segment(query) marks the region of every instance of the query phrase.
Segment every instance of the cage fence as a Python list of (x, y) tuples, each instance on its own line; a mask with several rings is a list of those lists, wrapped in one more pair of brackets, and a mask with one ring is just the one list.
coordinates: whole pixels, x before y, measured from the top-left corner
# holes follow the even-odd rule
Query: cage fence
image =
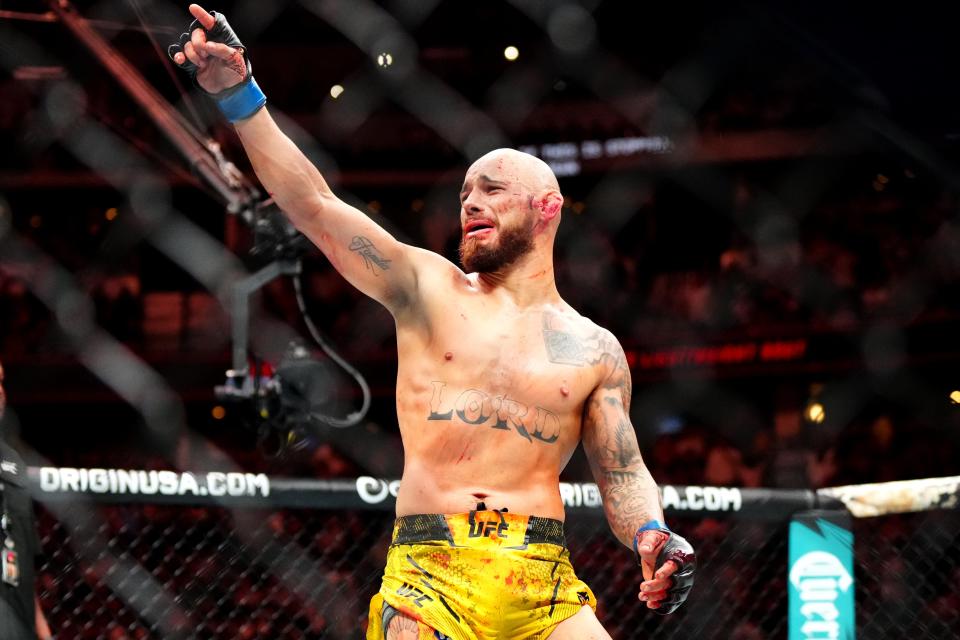
[[(402, 239), (454, 257), (456, 191), (466, 164), (494, 146), (517, 146), (550, 162), (568, 195), (557, 270), (565, 296), (623, 340), (639, 381), (636, 424), (658, 423), (671, 403), (734, 434), (739, 426), (773, 422), (751, 388), (733, 390), (710, 376), (723, 370), (753, 381), (793, 364), (801, 372), (833, 367), (839, 380), (818, 391), (829, 437), (857, 420), (857, 410), (881, 396), (899, 407), (906, 446), (866, 451), (855, 431), (832, 474), (825, 456), (818, 460), (824, 478), (956, 474), (956, 414), (923, 410), (947, 396), (942, 373), (921, 374), (920, 367), (955, 362), (960, 236), (955, 204), (956, 172), (943, 146), (912, 134), (871, 98), (880, 92), (838, 50), (826, 51), (802, 23), (769, 10), (698, 21), (684, 14), (620, 15), (612, 2), (504, 2), (474, 16), (491, 33), (527, 38), (513, 65), (431, 41), (431, 29), (448, 33), (462, 2), (315, 2), (221, 3), (255, 59), (272, 113), (344, 196)], [(259, 188), (243, 175), (240, 152), (207, 101), (156, 55), (189, 21), (178, 2), (8, 2), (0, 11), (0, 67), (3, 71), (0, 196), (0, 354), (14, 372), (52, 355), (72, 357), (144, 422), (140, 446), (176, 467), (178, 442), (202, 441), (195, 450), (217, 450), (186, 405), (182, 372), (169, 376), (163, 361), (199, 357), (219, 372), (229, 364), (232, 289), (257, 271), (238, 256), (269, 225)], [(379, 576), (392, 522), (388, 513), (344, 505), (236, 506), (98, 502), (44, 504), (43, 601), (60, 636), (82, 638), (356, 638)], [(677, 528), (696, 538), (703, 563), (697, 598), (670, 619), (650, 616), (635, 604), (632, 560), (595, 514), (574, 512), (567, 531), (578, 569), (600, 597), (602, 617), (616, 638), (785, 638), (786, 520), (679, 516)], [(956, 638), (957, 516), (949, 507), (911, 515), (879, 515), (855, 520), (858, 626), (863, 638)], [(393, 324), (330, 281), (330, 267), (314, 255), (306, 259), (306, 287), (329, 312), (320, 321), (370, 370), (385, 369)], [(266, 291), (267, 305), (251, 307), (250, 350), (275, 361), (301, 330), (288, 294)], [(70, 390), (57, 370), (39, 377), (34, 405), (85, 395), (87, 388)], [(358, 467), (377, 473), (386, 466), (371, 448), (340, 441)], [(389, 379), (379, 390), (382, 429), (391, 431)], [(625, 40), (611, 23), (652, 26)], [(736, 71), (754, 68), (763, 86), (744, 86)], [(684, 51), (657, 59), (652, 48), (670, 50), (677, 35)], [(934, 426), (918, 449), (917, 420)], [(679, 466), (664, 463), (654, 475), (669, 480)]]
[[(176, 493), (177, 483), (166, 496), (111, 492), (106, 482), (96, 491), (79, 492), (51, 481), (63, 470), (45, 467), (46, 489), (39, 483), (38, 497), (46, 504), (41, 523), (46, 558), (41, 571), (42, 599), (62, 637), (118, 640), (126, 638), (361, 638), (370, 597), (378, 590), (393, 527), (392, 500), (371, 478), (325, 482), (307, 479), (268, 478), (216, 500)], [(681, 509), (668, 509), (673, 524), (696, 541), (699, 567), (694, 595), (674, 616), (654, 616), (636, 601), (640, 576), (633, 554), (611, 536), (599, 506), (574, 497), (565, 531), (574, 566), (598, 597), (598, 615), (615, 640), (638, 638), (776, 639), (788, 637), (788, 527), (791, 515), (831, 498), (830, 489), (817, 496), (814, 492), (666, 486), (663, 490), (691, 497), (709, 494), (711, 501), (689, 502)], [(889, 496), (902, 495), (903, 486), (875, 488), (873, 497), (859, 503), (880, 505), (880, 515), (859, 517), (853, 527), (855, 556), (854, 579), (858, 636), (872, 638), (952, 638), (958, 621), (954, 583), (960, 564), (957, 541), (956, 478), (937, 480), (950, 501), (892, 505)], [(922, 482), (904, 485), (919, 493)], [(262, 487), (270, 487), (270, 496), (260, 495)]]

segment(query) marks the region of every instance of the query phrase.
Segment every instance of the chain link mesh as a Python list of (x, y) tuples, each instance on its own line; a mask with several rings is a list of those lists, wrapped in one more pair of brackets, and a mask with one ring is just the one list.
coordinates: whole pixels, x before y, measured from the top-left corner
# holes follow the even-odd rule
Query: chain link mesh
[[(44, 517), (44, 544), (48, 557), (42, 569), (43, 599), (62, 637), (91, 639), (156, 638), (357, 639), (365, 626), (369, 598), (378, 590), (392, 528), (392, 515), (371, 512), (286, 510), (276, 512), (130, 505), (77, 509), (62, 519)], [(579, 516), (568, 520), (567, 537), (574, 566), (598, 596), (600, 617), (615, 638), (687, 638), (694, 634), (707, 638), (727, 638), (726, 630), (755, 627), (771, 638), (785, 629), (786, 527), (775, 523), (677, 519), (676, 527), (697, 532), (699, 564), (697, 595), (675, 614), (665, 618), (648, 612), (636, 599), (640, 577), (632, 553), (614, 540), (601, 517)], [(123, 563), (140, 565), (154, 578), (155, 584), (130, 584), (128, 578), (114, 575)], [(105, 577), (114, 577), (113, 588)]]
[[(359, 638), (366, 622), (368, 599), (377, 591), (392, 527), (391, 515), (371, 512), (288, 510), (280, 512), (130, 505), (75, 509), (63, 520), (46, 513), (41, 521), (47, 558), (41, 570), (42, 598), (61, 638), (124, 640), (153, 638), (336, 639)], [(677, 518), (675, 525), (696, 540), (700, 567), (693, 597), (674, 615), (663, 617), (650, 613), (636, 601), (638, 574), (631, 553), (614, 540), (601, 517), (577, 516), (568, 519), (567, 538), (575, 568), (599, 598), (598, 614), (615, 640), (634, 638), (743, 640), (786, 638), (787, 523)], [(955, 586), (960, 575), (960, 515), (950, 511), (855, 521), (858, 636), (871, 639), (952, 638), (960, 618)], [(152, 585), (133, 574), (116, 575), (138, 564), (154, 579)]]
[[(583, 174), (563, 176), (568, 215), (558, 245), (558, 279), (566, 300), (617, 334), (630, 351), (638, 384), (634, 421), (663, 431), (649, 457), (658, 481), (808, 486), (957, 473), (957, 413), (946, 408), (956, 343), (960, 232), (951, 149), (894, 116), (956, 110), (942, 79), (892, 96), (879, 81), (901, 66), (920, 76), (945, 54), (923, 48), (952, 21), (897, 14), (895, 21), (917, 29), (896, 66), (862, 49), (862, 15), (835, 5), (829, 25), (852, 34), (830, 42), (801, 14), (673, 7), (611, 2), (474, 2), (477, 31), (523, 42), (523, 56), (511, 67), (479, 56), (461, 16), (467, 5), (451, 0), (388, 3), (224, 0), (221, 7), (250, 48), (275, 114), (343, 195), (405, 240), (455, 258), (457, 184), (465, 164), (496, 145), (524, 145), (569, 170), (568, 146), (581, 155)], [(43, 457), (101, 465), (117, 431), (127, 435), (116, 457), (183, 467), (177, 447), (211, 452), (226, 439), (209, 422), (209, 388), (223, 380), (229, 288), (246, 274), (236, 217), (211, 215), (222, 208), (222, 194), (189, 176), (188, 164), (102, 67), (36, 1), (2, 2), (0, 57), (0, 350), (19, 375), (39, 357), (67, 355), (92, 375), (84, 385), (70, 368), (49, 366), (11, 394), (29, 423), (49, 425), (29, 436)], [(44, 604), (61, 638), (354, 638), (381, 569), (390, 519), (365, 513), (243, 512), (149, 506), (115, 506), (44, 514)], [(646, 614), (634, 601), (634, 568), (599, 520), (571, 521), (569, 536), (577, 567), (601, 598), (601, 614), (617, 638), (783, 638), (786, 527), (738, 521), (684, 522), (704, 561), (695, 599), (669, 619)], [(952, 637), (958, 624), (956, 515), (942, 512), (857, 522), (858, 601), (863, 638)], [(163, 47), (186, 25), (185, 3), (167, 1), (78, 0), (78, 11), (200, 130), (219, 122), (211, 104), (171, 82), (144, 29)], [(305, 269), (311, 304), (324, 308), (322, 327), (370, 370), (386, 371), (369, 427), (380, 437), (394, 427), (392, 323), (313, 255)], [(696, 369), (688, 379), (686, 361), (717, 354), (686, 345), (737, 344), (769, 335), (803, 345), (804, 357), (767, 387), (776, 361)], [(268, 290), (267, 303), (256, 310), (253, 352), (275, 360), (297, 330), (290, 295)], [(810, 440), (779, 442), (772, 426), (799, 421), (808, 397), (824, 423)], [(382, 449), (343, 443), (355, 468), (391, 475)], [(105, 396), (132, 409), (116, 421), (76, 399)], [(736, 443), (691, 443), (670, 432), (701, 427)], [(206, 362), (206, 375), (165, 368), (163, 362)], [(234, 138), (216, 131), (228, 159), (243, 162)], [(372, 64), (388, 45), (398, 55), (390, 70)], [(58, 423), (85, 434), (84, 448), (75, 445)], [(333, 81), (347, 87), (339, 100), (325, 94)], [(626, 153), (628, 142), (664, 146)], [(606, 156), (589, 165), (586, 149)]]
[(960, 514), (956, 511), (938, 511), (856, 521), (855, 531), (858, 637), (880, 640), (899, 640), (906, 638), (957, 639), (960, 628), (960, 550)]

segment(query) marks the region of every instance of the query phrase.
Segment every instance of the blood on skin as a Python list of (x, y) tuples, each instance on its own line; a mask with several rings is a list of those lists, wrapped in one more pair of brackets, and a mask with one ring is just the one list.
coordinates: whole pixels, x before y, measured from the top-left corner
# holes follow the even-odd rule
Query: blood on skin
[(554, 199), (551, 199), (549, 195), (542, 197), (539, 203), (539, 208), (545, 213), (552, 215), (556, 214), (559, 208), (560, 202)]
[(334, 268), (340, 271), (341, 267), (341, 262), (340, 257), (337, 252), (334, 245), (331, 241), (330, 235), (326, 232), (322, 232), (320, 238), (322, 245), (326, 248), (324, 252), (328, 260)]

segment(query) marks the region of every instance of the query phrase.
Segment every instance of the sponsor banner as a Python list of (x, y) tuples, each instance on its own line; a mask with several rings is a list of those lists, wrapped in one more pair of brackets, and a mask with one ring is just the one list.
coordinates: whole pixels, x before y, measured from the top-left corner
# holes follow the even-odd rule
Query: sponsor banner
[(388, 501), (392, 504), (395, 500), (399, 490), (400, 480), (386, 480), (365, 476), (357, 477), (356, 484), (356, 491), (363, 503), (370, 505), (377, 505)]
[[(666, 485), (661, 488), (664, 509), (668, 511), (717, 512), (738, 512), (742, 509), (744, 501), (742, 491), (737, 488), (702, 486), (678, 486)], [(401, 481), (361, 476), (356, 480), (356, 491), (361, 500), (368, 505), (376, 505), (396, 500)], [(564, 506), (568, 508), (602, 509), (602, 498), (598, 486), (594, 483), (559, 483), (559, 490)]]
[[(400, 481), (361, 476), (356, 479), (356, 491), (362, 501), (368, 505), (375, 505), (395, 502), (400, 486)], [(561, 498), (565, 507), (596, 509), (603, 508), (599, 490), (595, 483), (560, 483), (559, 487)]]
[(663, 502), (663, 506), (665, 510), (687, 511), (734, 512), (740, 511), (743, 506), (743, 496), (740, 489), (734, 488), (703, 486), (691, 486), (677, 487), (670, 485), (664, 485), (661, 490)]
[(818, 511), (801, 512), (791, 521), (789, 530), (788, 617), (788, 640), (855, 640), (855, 630), (852, 518), (847, 511)]
[(43, 494), (107, 494), (115, 496), (193, 496), (230, 497), (269, 497), (271, 492), (270, 479), (264, 474), (232, 472), (217, 472), (197, 473), (162, 470), (140, 470), (93, 468), (40, 467), (36, 472), (36, 484)]
[[(130, 503), (205, 504), (227, 506), (265, 506), (279, 508), (393, 510), (400, 485), (399, 479), (364, 476), (354, 478), (328, 479), (269, 477), (264, 474), (233, 472), (182, 472), (167, 470), (49, 467), (29, 467), (26, 472), (40, 501), (68, 501), (79, 495), (95, 502)], [(729, 517), (787, 521), (795, 511), (813, 508), (813, 492), (703, 486), (664, 485), (660, 487), (664, 510), (668, 517), (693, 516)], [(596, 483), (562, 483), (557, 487), (565, 509), (585, 514), (603, 515), (602, 496)]]

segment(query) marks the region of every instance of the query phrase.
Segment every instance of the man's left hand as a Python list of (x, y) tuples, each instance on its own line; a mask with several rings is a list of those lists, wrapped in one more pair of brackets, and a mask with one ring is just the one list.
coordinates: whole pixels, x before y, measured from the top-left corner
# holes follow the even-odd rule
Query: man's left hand
[(693, 548), (684, 538), (670, 531), (658, 530), (649, 530), (641, 533), (636, 546), (644, 579), (640, 587), (639, 599), (651, 609), (660, 614), (672, 613), (685, 601), (693, 584), (696, 567), (696, 560)]

